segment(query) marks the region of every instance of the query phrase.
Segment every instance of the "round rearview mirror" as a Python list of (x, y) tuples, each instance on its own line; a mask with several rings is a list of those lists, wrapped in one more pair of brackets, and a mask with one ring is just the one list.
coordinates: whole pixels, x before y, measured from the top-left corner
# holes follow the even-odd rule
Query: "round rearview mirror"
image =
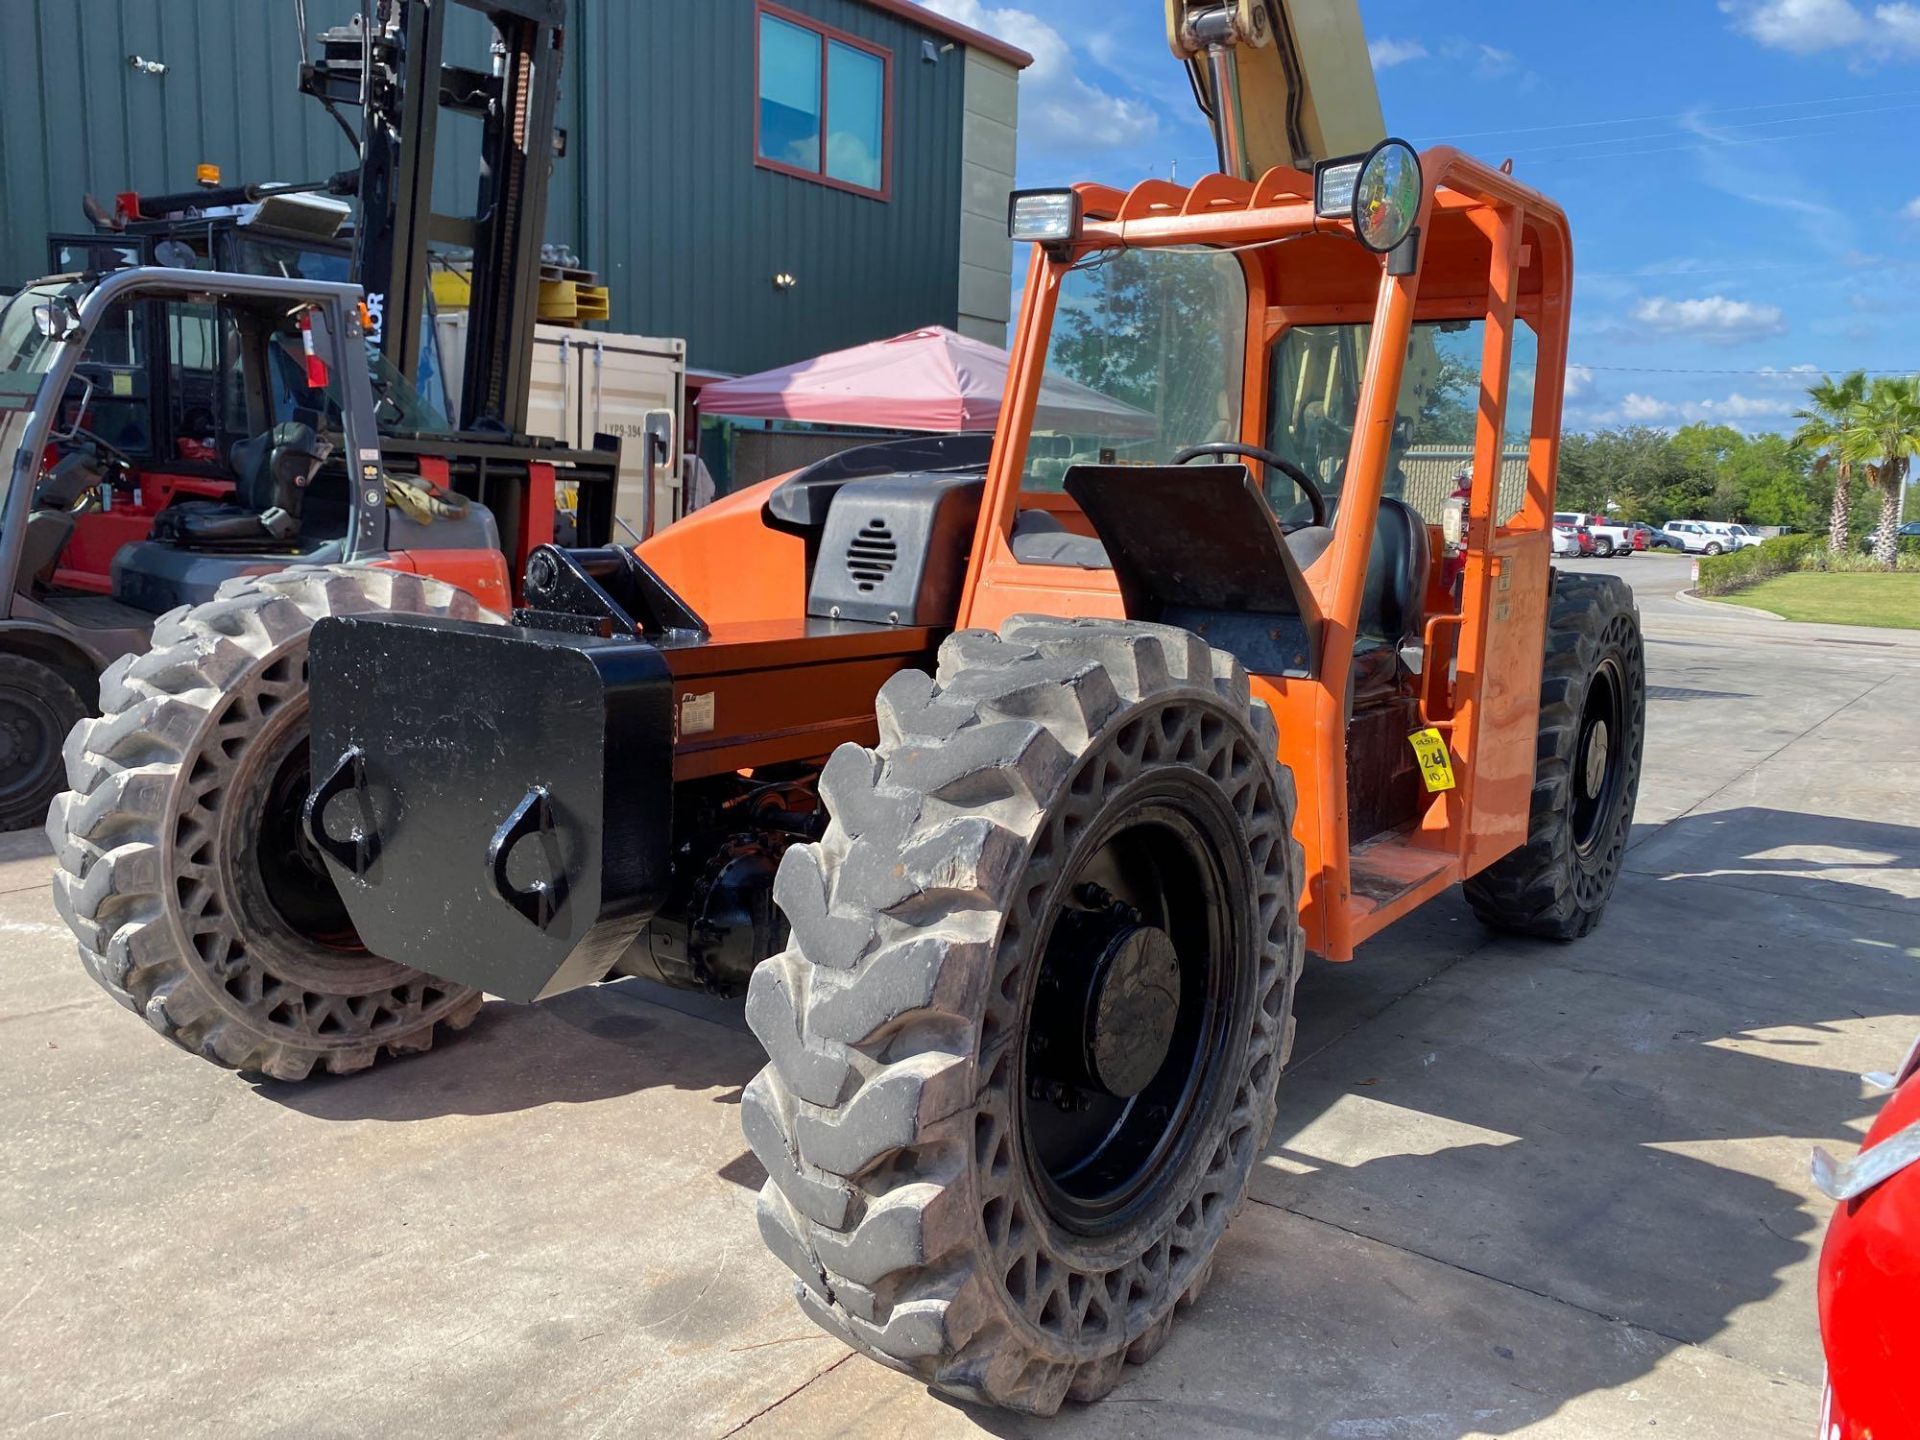
[(1405, 240), (1414, 227), (1423, 191), (1422, 173), (1418, 155), (1406, 141), (1390, 138), (1378, 143), (1364, 159), (1354, 190), (1352, 219), (1356, 236), (1369, 250), (1382, 253), (1393, 250)]
[(32, 317), (37, 331), (47, 339), (58, 340), (66, 333), (68, 318), (65, 308), (57, 304), (48, 303), (33, 306)]

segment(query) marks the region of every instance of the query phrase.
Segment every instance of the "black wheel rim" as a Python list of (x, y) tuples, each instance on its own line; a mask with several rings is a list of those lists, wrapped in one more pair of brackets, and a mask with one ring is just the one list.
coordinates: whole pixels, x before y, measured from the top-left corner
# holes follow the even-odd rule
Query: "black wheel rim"
[(1626, 684), (1617, 660), (1610, 657), (1597, 667), (1588, 687), (1572, 762), (1571, 821), (1575, 848), (1583, 857), (1593, 854), (1610, 834), (1625, 776), (1628, 735), (1626, 729)]
[(259, 844), (254, 852), (263, 893), (281, 921), (294, 933), (321, 947), (354, 956), (367, 953), (319, 853), (314, 849), (302, 823), (304, 805), (310, 790), (309, 743), (303, 738), (290, 749), (277, 767), (262, 808)]
[[(1125, 817), (1079, 850), (1043, 945), (1024, 1019), (1027, 1038), (1021, 1089), (1021, 1142), (1029, 1174), (1043, 1206), (1065, 1228), (1087, 1234), (1116, 1230), (1153, 1205), (1182, 1174), (1207, 1115), (1226, 1090), (1224, 1058), (1235, 1005), (1235, 946), (1245, 943), (1234, 911), (1241, 884), (1220, 860), (1232, 826), (1184, 785), (1162, 783), (1155, 797), (1118, 808)], [(1118, 1095), (1104, 1085), (1091, 1059), (1084, 972), (1074, 969), (1090, 950), (1074, 932), (1100, 927), (1156, 931), (1171, 947), (1177, 969), (1177, 1007), (1160, 1036), (1165, 1050), (1135, 1093)]]
[(58, 715), (44, 698), (24, 690), (0, 690), (0, 802), (17, 800), (41, 787), (58, 758), (63, 732)]

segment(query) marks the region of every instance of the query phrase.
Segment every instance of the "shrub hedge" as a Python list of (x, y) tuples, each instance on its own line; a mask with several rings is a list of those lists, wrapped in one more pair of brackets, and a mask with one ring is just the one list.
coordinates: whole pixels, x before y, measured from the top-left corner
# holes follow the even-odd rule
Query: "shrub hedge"
[[(1778, 575), (1802, 571), (1827, 572), (1874, 572), (1882, 569), (1869, 554), (1851, 550), (1835, 553), (1829, 550), (1824, 532), (1773, 537), (1759, 546), (1700, 558), (1696, 593), (1716, 596), (1738, 591)], [(1920, 571), (1920, 550), (1902, 541), (1895, 568), (1900, 571)]]

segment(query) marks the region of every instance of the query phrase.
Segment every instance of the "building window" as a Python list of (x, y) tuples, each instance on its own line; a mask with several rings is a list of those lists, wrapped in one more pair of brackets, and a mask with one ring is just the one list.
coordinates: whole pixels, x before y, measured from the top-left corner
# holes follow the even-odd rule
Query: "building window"
[(886, 199), (889, 138), (887, 118), (891, 59), (885, 51), (787, 11), (764, 5), (759, 11), (757, 159), (763, 166)]

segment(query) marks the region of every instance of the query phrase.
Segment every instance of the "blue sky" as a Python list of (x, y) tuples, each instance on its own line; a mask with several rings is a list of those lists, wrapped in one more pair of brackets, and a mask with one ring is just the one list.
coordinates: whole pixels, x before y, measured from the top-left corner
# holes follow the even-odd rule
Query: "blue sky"
[[(1495, 162), (1512, 156), (1518, 176), (1560, 201), (1572, 219), (1576, 256), (1576, 312), (1567, 427), (1723, 421), (1748, 431), (1786, 426), (1810, 375), (1824, 369), (1920, 370), (1920, 0), (1454, 0), (1360, 0), (1389, 131), (1423, 145), (1446, 141)], [(1211, 136), (1165, 43), (1160, 0), (922, 0), (933, 8), (1028, 48), (1037, 60), (1022, 80), (1020, 184), (1040, 185), (1087, 179), (1122, 185), (1151, 174), (1189, 179), (1213, 166)]]

